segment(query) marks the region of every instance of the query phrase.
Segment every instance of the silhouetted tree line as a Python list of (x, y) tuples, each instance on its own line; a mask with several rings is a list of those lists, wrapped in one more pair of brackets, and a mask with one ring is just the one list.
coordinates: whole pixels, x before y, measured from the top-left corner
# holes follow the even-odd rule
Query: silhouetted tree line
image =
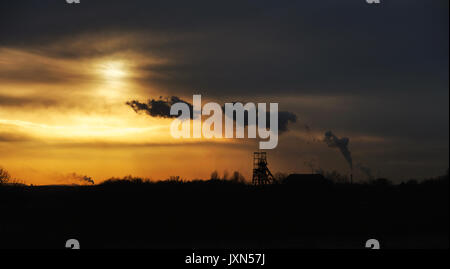
[(0, 167), (0, 184), (9, 183), (11, 178), (10, 174), (4, 169)]
[[(379, 178), (362, 181), (355, 181), (351, 183), (349, 177), (341, 174), (336, 170), (331, 171), (317, 170), (315, 174), (293, 174), (289, 175), (281, 172), (275, 173), (275, 179), (274, 184), (319, 184), (350, 184), (382, 186), (390, 186), (395, 185), (390, 179), (384, 178)], [(178, 183), (201, 182), (206, 181), (201, 179), (188, 180), (178, 176), (171, 176), (164, 180), (153, 181), (148, 178), (135, 177), (131, 175), (128, 175), (122, 178), (113, 177), (104, 181), (99, 185), (124, 184), (151, 184), (168, 182), (166, 183)], [(214, 170), (207, 181), (218, 182), (218, 181), (242, 184), (250, 184), (251, 182), (246, 180), (246, 179), (239, 171), (235, 171), (230, 175), (226, 169), (220, 177), (218, 170)], [(399, 185), (412, 186), (423, 184), (436, 184), (446, 182), (448, 185), (449, 175), (449, 170), (447, 169), (446, 174), (438, 177), (420, 180), (414, 179), (410, 179), (406, 181), (402, 181)], [(9, 172), (0, 166), (0, 184), (8, 184), (25, 185), (23, 184), (19, 184), (17, 180), (13, 180)]]

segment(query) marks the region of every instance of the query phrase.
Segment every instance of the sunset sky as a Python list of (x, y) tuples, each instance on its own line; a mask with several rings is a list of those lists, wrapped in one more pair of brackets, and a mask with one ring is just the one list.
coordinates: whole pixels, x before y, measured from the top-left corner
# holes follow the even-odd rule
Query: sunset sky
[(355, 167), (369, 167), (373, 175), (399, 180), (440, 175), (447, 171), (449, 160), (448, 0), (421, 1), (384, 1), (381, 7), (368, 6), (364, 0), (332, 1), (109, 1), (81, 0), (80, 4), (67, 4), (64, 0), (42, 1), (2, 1), (0, 5), (0, 164), (16, 178), (28, 184), (70, 184), (69, 173), (88, 175), (98, 182), (114, 176), (119, 177), (131, 174), (156, 180), (178, 175), (186, 179), (207, 178), (213, 170), (243, 173), (248, 180), (251, 176), (252, 152), (257, 150), (259, 140), (239, 139), (193, 139), (177, 140), (171, 137), (169, 131), (171, 120), (136, 113), (126, 105), (126, 101), (176, 96), (192, 103), (192, 94), (202, 94), (203, 102), (278, 102), (281, 110), (296, 114), (298, 121), (289, 123), (287, 132), (281, 134), (277, 149), (267, 151), (271, 172), (298, 173), (311, 172), (307, 163), (314, 162), (316, 167), (348, 174), (348, 165), (339, 151), (326, 145), (323, 141), (325, 132), (330, 130), (339, 137), (349, 137), (357, 179), (365, 180), (367, 176)]

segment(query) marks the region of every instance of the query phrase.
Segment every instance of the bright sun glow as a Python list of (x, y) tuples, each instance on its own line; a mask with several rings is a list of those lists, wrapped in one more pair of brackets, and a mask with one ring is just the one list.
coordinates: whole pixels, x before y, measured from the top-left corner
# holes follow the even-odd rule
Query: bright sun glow
[(97, 69), (99, 73), (102, 83), (98, 89), (97, 92), (98, 95), (103, 98), (107, 98), (111, 100), (115, 99), (119, 99), (123, 97), (126, 86), (128, 83), (127, 77), (130, 73), (129, 69), (124, 61), (116, 60), (111, 60), (107, 61), (103, 61), (98, 65)]
[(125, 67), (123, 63), (118, 61), (111, 61), (113, 62), (108, 62), (101, 65), (101, 71), (104, 76), (108, 79), (119, 79), (125, 77), (126, 75)]

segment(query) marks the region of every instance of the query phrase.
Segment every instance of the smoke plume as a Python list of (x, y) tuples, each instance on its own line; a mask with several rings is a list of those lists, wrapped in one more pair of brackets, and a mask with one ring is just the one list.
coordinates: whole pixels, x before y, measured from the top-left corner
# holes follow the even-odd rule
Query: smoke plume
[(330, 147), (339, 149), (348, 163), (351, 169), (353, 168), (352, 158), (351, 153), (348, 148), (349, 140), (349, 138), (345, 137), (339, 138), (332, 133), (331, 131), (327, 131), (325, 134), (324, 142)]
[[(288, 131), (288, 124), (291, 123), (296, 123), (297, 121), (297, 115), (296, 115), (293, 113), (285, 111), (280, 111), (278, 117), (278, 127), (280, 134), (284, 132)], [(270, 117), (265, 117), (268, 118)]]
[(137, 113), (143, 112), (147, 114), (152, 117), (173, 118), (178, 117), (175, 115), (170, 115), (170, 110), (172, 105), (179, 102), (187, 104), (189, 106), (191, 113), (191, 119), (192, 117), (193, 106), (189, 103), (175, 96), (163, 98), (161, 96), (158, 100), (154, 99), (148, 100), (148, 103), (142, 103), (138, 101), (134, 100), (126, 102), (127, 105), (133, 108), (133, 110)]
[(77, 173), (71, 173), (73, 174), (69, 174), (68, 177), (69, 179), (78, 181), (82, 183), (95, 184), (94, 180), (90, 177), (76, 174)]
[(374, 178), (372, 172), (372, 170), (368, 167), (364, 165), (361, 163), (357, 163), (356, 166), (357, 167), (366, 175), (369, 180), (372, 180)]
[[(167, 98), (160, 97), (158, 100), (154, 99), (149, 100), (147, 103), (143, 103), (136, 100), (126, 102), (126, 104), (132, 108), (137, 114), (142, 112), (152, 117), (171, 118), (179, 117), (175, 115), (170, 115), (170, 109), (172, 105), (179, 102), (187, 104), (189, 106), (191, 113), (190, 117), (192, 118), (193, 105), (183, 100), (176, 96), (166, 97)], [(297, 117), (294, 113), (286, 111), (278, 111), (278, 130), (280, 134), (288, 131), (288, 127), (289, 123), (294, 123), (297, 121)], [(249, 113), (245, 112), (245, 120), (244, 125), (247, 126), (248, 124), (248, 114)], [(270, 112), (267, 112), (266, 120), (270, 122)], [(222, 109), (224, 112), (224, 105)], [(234, 114), (234, 120), (235, 118), (235, 112)]]
[[(279, 111), (278, 114), (278, 131), (280, 135), (283, 133), (288, 131), (288, 127), (289, 123), (296, 123), (297, 121), (297, 115), (291, 112), (285, 111)], [(244, 126), (248, 126), (248, 112), (244, 110)], [(266, 116), (267, 126), (270, 126), (270, 111), (266, 111)], [(233, 115), (233, 120), (237, 119), (236, 118), (236, 112), (234, 112)], [(237, 103), (241, 103), (245, 104), (245, 102), (230, 102), (234, 104)], [(258, 112), (256, 115), (256, 122), (258, 122)], [(222, 110), (225, 111), (225, 106), (222, 106)]]

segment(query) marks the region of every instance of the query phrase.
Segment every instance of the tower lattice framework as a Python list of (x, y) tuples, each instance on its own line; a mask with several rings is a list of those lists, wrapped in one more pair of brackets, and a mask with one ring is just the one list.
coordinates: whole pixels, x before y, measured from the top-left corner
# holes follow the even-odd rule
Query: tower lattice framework
[(254, 152), (253, 157), (253, 174), (252, 183), (255, 185), (262, 185), (269, 184), (273, 182), (274, 182), (274, 178), (267, 165), (267, 153), (265, 152)]

